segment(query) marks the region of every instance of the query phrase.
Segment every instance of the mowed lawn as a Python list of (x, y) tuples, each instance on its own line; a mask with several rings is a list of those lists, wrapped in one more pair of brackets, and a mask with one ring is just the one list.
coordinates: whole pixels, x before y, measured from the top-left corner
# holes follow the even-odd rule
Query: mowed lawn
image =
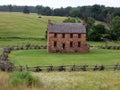
[(0, 54), (4, 53), (2, 52), (4, 51), (0, 50)]
[(55, 22), (62, 22), (66, 17), (49, 16), (41, 16), (41, 19), (40, 17), (39, 19), (37, 14), (27, 14), (11, 12), (0, 12), (0, 47), (11, 46), (19, 46), (28, 44), (37, 45), (35, 44), (40, 45), (46, 45), (46, 41), (44, 40), (45, 36), (45, 33), (47, 29), (47, 24), (48, 20), (51, 20)]
[(113, 64), (120, 63), (120, 50), (108, 50), (96, 49), (92, 49), (90, 52), (90, 53), (83, 54), (79, 53), (49, 53), (45, 50), (41, 50), (43, 49), (39, 50), (24, 50), (12, 51), (12, 52), (9, 56), (10, 60), (16, 65), (27, 65), (31, 66), (46, 65), (66, 65), (73, 64), (80, 65), (87, 64), (91, 65), (96, 64), (100, 64), (98, 65), (102, 64), (106, 65), (107, 64)]
[(120, 41), (114, 41), (105, 43), (107, 42), (98, 42), (88, 41), (87, 43), (92, 46), (107, 46), (105, 45), (110, 46), (120, 46)]

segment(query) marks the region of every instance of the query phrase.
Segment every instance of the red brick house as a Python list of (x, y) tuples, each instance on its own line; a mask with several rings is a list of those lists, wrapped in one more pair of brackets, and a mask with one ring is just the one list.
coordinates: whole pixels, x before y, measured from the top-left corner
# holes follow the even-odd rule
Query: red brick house
[(48, 22), (48, 36), (47, 34), (48, 38), (47, 45), (48, 52), (76, 52), (85, 53), (89, 52), (89, 47), (86, 43), (86, 30), (85, 25), (84, 25), (80, 23), (53, 23), (49, 21)]

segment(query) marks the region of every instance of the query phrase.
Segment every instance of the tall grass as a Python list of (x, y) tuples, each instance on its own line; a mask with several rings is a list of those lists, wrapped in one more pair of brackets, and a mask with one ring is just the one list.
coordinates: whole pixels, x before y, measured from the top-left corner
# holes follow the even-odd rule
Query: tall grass
[(42, 82), (43, 82), (44, 86), (45, 86), (50, 89), (47, 90), (120, 90), (120, 71), (114, 72), (116, 71), (105, 71), (103, 72), (60, 72), (44, 73), (34, 73), (34, 75), (40, 77)]
[[(103, 71), (101, 72), (54, 72), (46, 73), (48, 72), (35, 73), (27, 74), (29, 73), (23, 72), (22, 73), (20, 72), (8, 73), (0, 72), (0, 90), (120, 90), (120, 71)], [(28, 80), (30, 79), (26, 79), (29, 77), (30, 78), (29, 74), (32, 75), (33, 78), (38, 77), (38, 78), (42, 84), (39, 84), (39, 87), (34, 87), (32, 83), (31, 85), (27, 83), (31, 81)], [(13, 82), (18, 84), (16, 87), (16, 84), (13, 84), (12, 83)], [(16, 79), (12, 79), (15, 77), (16, 77)], [(11, 79), (13, 81), (11, 82), (10, 81)], [(13, 85), (9, 85), (10, 83)], [(19, 81), (17, 80), (18, 78), (19, 80)], [(21, 82), (20, 80), (21, 78)], [(23, 79), (23, 83), (22, 81)], [(26, 83), (24, 82), (28, 82)], [(9, 81), (9, 84), (8, 83)], [(29, 85), (31, 86), (28, 86)]]
[(33, 77), (30, 73), (31, 72), (13, 72), (10, 76), (8, 80), (8, 84), (15, 87), (18, 86), (22, 85), (25, 86), (25, 85), (30, 86), (37, 87), (35, 86), (40, 86), (41, 83), (40, 82), (38, 78), (37, 77)]

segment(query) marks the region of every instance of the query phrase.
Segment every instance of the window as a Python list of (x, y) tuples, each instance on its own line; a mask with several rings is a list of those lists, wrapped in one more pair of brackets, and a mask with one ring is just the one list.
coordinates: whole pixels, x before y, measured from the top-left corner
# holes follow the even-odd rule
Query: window
[(54, 47), (56, 47), (57, 46), (57, 42), (55, 40), (54, 42)]
[(65, 38), (65, 34), (62, 34), (62, 38)]
[(70, 47), (73, 47), (73, 42), (70, 42)]
[(78, 42), (78, 47), (82, 46), (81, 45), (81, 42)]
[(70, 34), (70, 38), (73, 38), (73, 34)]
[(63, 43), (62, 46), (63, 49), (65, 49), (65, 43)]
[(78, 38), (81, 38), (81, 34), (78, 34)]
[(54, 38), (57, 38), (57, 33), (54, 33)]

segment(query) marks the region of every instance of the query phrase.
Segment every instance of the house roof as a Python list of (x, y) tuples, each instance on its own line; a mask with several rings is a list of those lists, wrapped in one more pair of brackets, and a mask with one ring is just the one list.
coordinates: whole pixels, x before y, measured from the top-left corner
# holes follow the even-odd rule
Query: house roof
[(85, 25), (84, 25), (80, 23), (49, 23), (48, 26), (48, 32), (59, 33), (86, 33), (86, 30)]

